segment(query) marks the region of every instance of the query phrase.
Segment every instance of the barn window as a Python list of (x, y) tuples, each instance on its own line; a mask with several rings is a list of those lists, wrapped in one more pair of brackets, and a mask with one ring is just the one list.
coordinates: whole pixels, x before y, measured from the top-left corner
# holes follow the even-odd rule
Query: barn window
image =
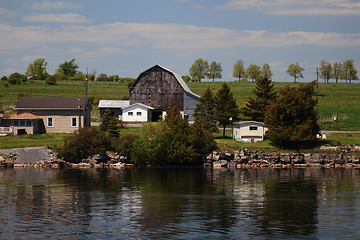
[(133, 116), (133, 112), (128, 112), (128, 116)]
[(143, 114), (141, 112), (137, 112), (137, 116), (141, 116)]
[(250, 126), (249, 129), (251, 131), (257, 131), (258, 129), (258, 127), (256, 126)]

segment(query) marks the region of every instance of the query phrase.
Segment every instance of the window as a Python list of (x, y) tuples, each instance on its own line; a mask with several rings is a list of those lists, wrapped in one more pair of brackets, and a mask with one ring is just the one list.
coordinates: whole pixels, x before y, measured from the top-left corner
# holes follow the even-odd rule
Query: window
[(133, 116), (133, 112), (128, 112), (128, 116)]
[(77, 117), (72, 117), (71, 122), (71, 127), (77, 127), (78, 126), (77, 121)]
[(32, 120), (26, 120), (26, 126), (28, 127), (32, 126), (31, 121)]
[(249, 129), (251, 131), (257, 131), (258, 129), (258, 127), (256, 126), (250, 126)]
[(141, 112), (137, 112), (137, 116), (141, 116), (143, 114)]
[(48, 118), (47, 121), (47, 126), (49, 127), (53, 127), (54, 125), (53, 118)]
[(27, 127), (31, 127), (32, 125), (31, 120), (14, 120), (13, 123), (14, 126)]

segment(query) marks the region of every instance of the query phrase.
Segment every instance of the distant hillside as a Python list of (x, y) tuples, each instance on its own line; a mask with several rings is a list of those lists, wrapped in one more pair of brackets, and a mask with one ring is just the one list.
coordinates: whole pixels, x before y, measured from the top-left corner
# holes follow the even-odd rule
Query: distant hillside
[[(319, 102), (320, 124), (322, 130), (360, 130), (360, 83), (355, 83), (348, 84), (344, 83), (328, 83), (319, 83)], [(34, 96), (85, 96), (86, 92), (86, 88), (84, 83), (79, 81), (64, 81), (54, 85), (48, 85), (43, 82), (32, 83), (27, 83), (23, 85), (11, 85), (8, 87), (4, 87), (3, 83), (0, 83), (0, 110), (6, 110), (6, 114), (12, 112), (19, 96), (25, 96), (29, 95)], [(128, 92), (127, 85), (111, 82), (90, 82), (89, 94), (96, 104), (99, 99), (122, 99), (128, 97)], [(228, 82), (229, 85), (235, 96), (240, 107), (243, 107), (248, 98), (254, 96), (252, 91), (256, 84), (247, 82)], [(203, 82), (201, 83), (188, 83), (188, 85), (193, 92), (200, 95), (209, 87), (214, 92), (218, 90), (223, 82)], [(292, 83), (275, 83), (275, 88), (278, 89), (286, 85), (297, 86)], [(332, 117), (332, 115), (338, 113), (338, 122), (336, 127)]]

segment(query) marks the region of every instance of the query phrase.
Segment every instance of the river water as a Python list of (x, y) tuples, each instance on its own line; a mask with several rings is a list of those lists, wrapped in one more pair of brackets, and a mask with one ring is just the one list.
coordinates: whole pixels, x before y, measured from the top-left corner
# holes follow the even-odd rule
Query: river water
[(0, 169), (0, 239), (360, 239), (360, 170), (348, 169), (256, 169), (247, 170), (233, 169), (173, 168), (86, 169), (44, 169), (28, 168)]

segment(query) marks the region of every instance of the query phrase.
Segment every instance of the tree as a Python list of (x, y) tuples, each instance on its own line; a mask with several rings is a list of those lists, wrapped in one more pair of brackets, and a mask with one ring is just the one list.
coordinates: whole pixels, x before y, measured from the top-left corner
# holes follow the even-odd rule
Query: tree
[(297, 78), (303, 78), (303, 77), (302, 73), (305, 69), (301, 67), (298, 63), (294, 63), (296, 64), (290, 64), (286, 72), (290, 75), (288, 76), (294, 77), (294, 83), (298, 82), (297, 81)]
[(64, 142), (63, 146), (58, 149), (58, 155), (68, 161), (77, 163), (86, 158), (95, 154), (105, 154), (106, 150), (111, 150), (111, 142), (110, 138), (106, 136), (106, 134), (102, 131), (98, 130), (94, 128), (80, 128), (74, 135), (68, 136), (64, 138)]
[(221, 79), (222, 77), (222, 73), (221, 75), (222, 70), (221, 63), (216, 63), (214, 60), (209, 66), (207, 73), (207, 76), (208, 78), (213, 80), (213, 83), (215, 78)]
[(254, 82), (260, 78), (261, 74), (261, 72), (260, 67), (255, 64), (250, 64), (248, 68), (247, 68), (245, 73), (246, 77), (252, 79), (253, 83)]
[(53, 85), (55, 85), (57, 81), (56, 82), (56, 77), (53, 75), (49, 75), (45, 80), (46, 84)]
[(339, 62), (336, 61), (332, 63), (332, 74), (331, 72), (332, 77), (336, 80), (336, 83), (338, 83), (338, 79), (342, 78), (341, 77), (342, 71), (342, 64), (343, 63)]
[(201, 81), (201, 79), (205, 78), (205, 77), (207, 74), (209, 66), (207, 61), (205, 61), (201, 58), (200, 58), (196, 60), (195, 61), (194, 63), (189, 70), (189, 75), (196, 81), (202, 82)]
[(215, 112), (215, 121), (216, 119), (219, 123), (219, 124), (223, 126), (223, 138), (225, 138), (225, 127), (233, 122), (238, 120), (239, 110), (239, 109), (233, 96), (233, 94), (228, 86), (225, 82), (222, 86), (218, 91), (215, 97), (215, 105), (216, 103)]
[(256, 96), (256, 98), (251, 98), (251, 96), (242, 111), (243, 114), (247, 119), (256, 121), (263, 122), (265, 118), (265, 113), (268, 108), (269, 105), (275, 101), (276, 97), (276, 92), (274, 89), (274, 85), (270, 79), (269, 79), (265, 76), (256, 82), (256, 86), (253, 92)]
[(263, 77), (265, 77), (271, 80), (271, 78), (273, 74), (270, 68), (270, 65), (268, 64), (264, 64), (261, 70), (262, 76)]
[(75, 62), (75, 59), (72, 59), (72, 60), (68, 62), (66, 61), (63, 63), (59, 65), (59, 69), (60, 69), (62, 74), (67, 77), (74, 77), (77, 72), (78, 66)]
[(351, 80), (358, 80), (357, 74), (357, 70), (355, 68), (354, 60), (352, 59), (348, 59), (344, 61), (343, 66), (342, 75), (342, 79), (346, 80), (347, 83), (348, 79), (350, 84), (351, 82)]
[(200, 98), (193, 115), (194, 117), (194, 125), (198, 126), (201, 130), (207, 130), (211, 132), (216, 132), (217, 128), (215, 118), (215, 102), (214, 97), (210, 89), (208, 87), (207, 89)]
[(29, 65), (25, 74), (29, 77), (30, 77), (36, 80), (45, 80), (48, 75), (48, 74), (46, 71), (47, 62), (46, 62), (45, 58), (39, 58), (37, 59)]
[(332, 66), (331, 62), (324, 60), (322, 60), (320, 64), (319, 70), (320, 76), (321, 77), (324, 79), (324, 82), (329, 83), (329, 79), (332, 78)]
[(118, 122), (115, 117), (109, 109), (106, 109), (106, 110), (103, 115), (101, 124), (100, 125), (100, 130), (101, 130), (105, 132), (109, 132), (110, 137), (112, 138), (116, 138), (120, 137), (119, 130)]
[(24, 85), (27, 80), (27, 76), (23, 74), (18, 73), (14, 73), (10, 75), (7, 79), (7, 81), (11, 84), (21, 84), (22, 82)]
[(190, 82), (191, 81), (191, 77), (187, 75), (184, 75), (180, 77), (186, 82)]
[(306, 85), (301, 84), (298, 88), (291, 88), (287, 86), (278, 90), (279, 95), (274, 102), (270, 105), (265, 117), (265, 124), (268, 126), (269, 130), (266, 135), (275, 145), (285, 148), (300, 148), (310, 146), (316, 141), (316, 134), (318, 134), (320, 130), (317, 121), (317, 113), (315, 109), (316, 101), (313, 97), (315, 93), (316, 80)]
[(234, 66), (233, 73), (233, 77), (235, 77), (239, 79), (239, 82), (243, 76), (244, 77), (245, 74), (244, 63), (242, 60), (238, 60), (235, 64)]

